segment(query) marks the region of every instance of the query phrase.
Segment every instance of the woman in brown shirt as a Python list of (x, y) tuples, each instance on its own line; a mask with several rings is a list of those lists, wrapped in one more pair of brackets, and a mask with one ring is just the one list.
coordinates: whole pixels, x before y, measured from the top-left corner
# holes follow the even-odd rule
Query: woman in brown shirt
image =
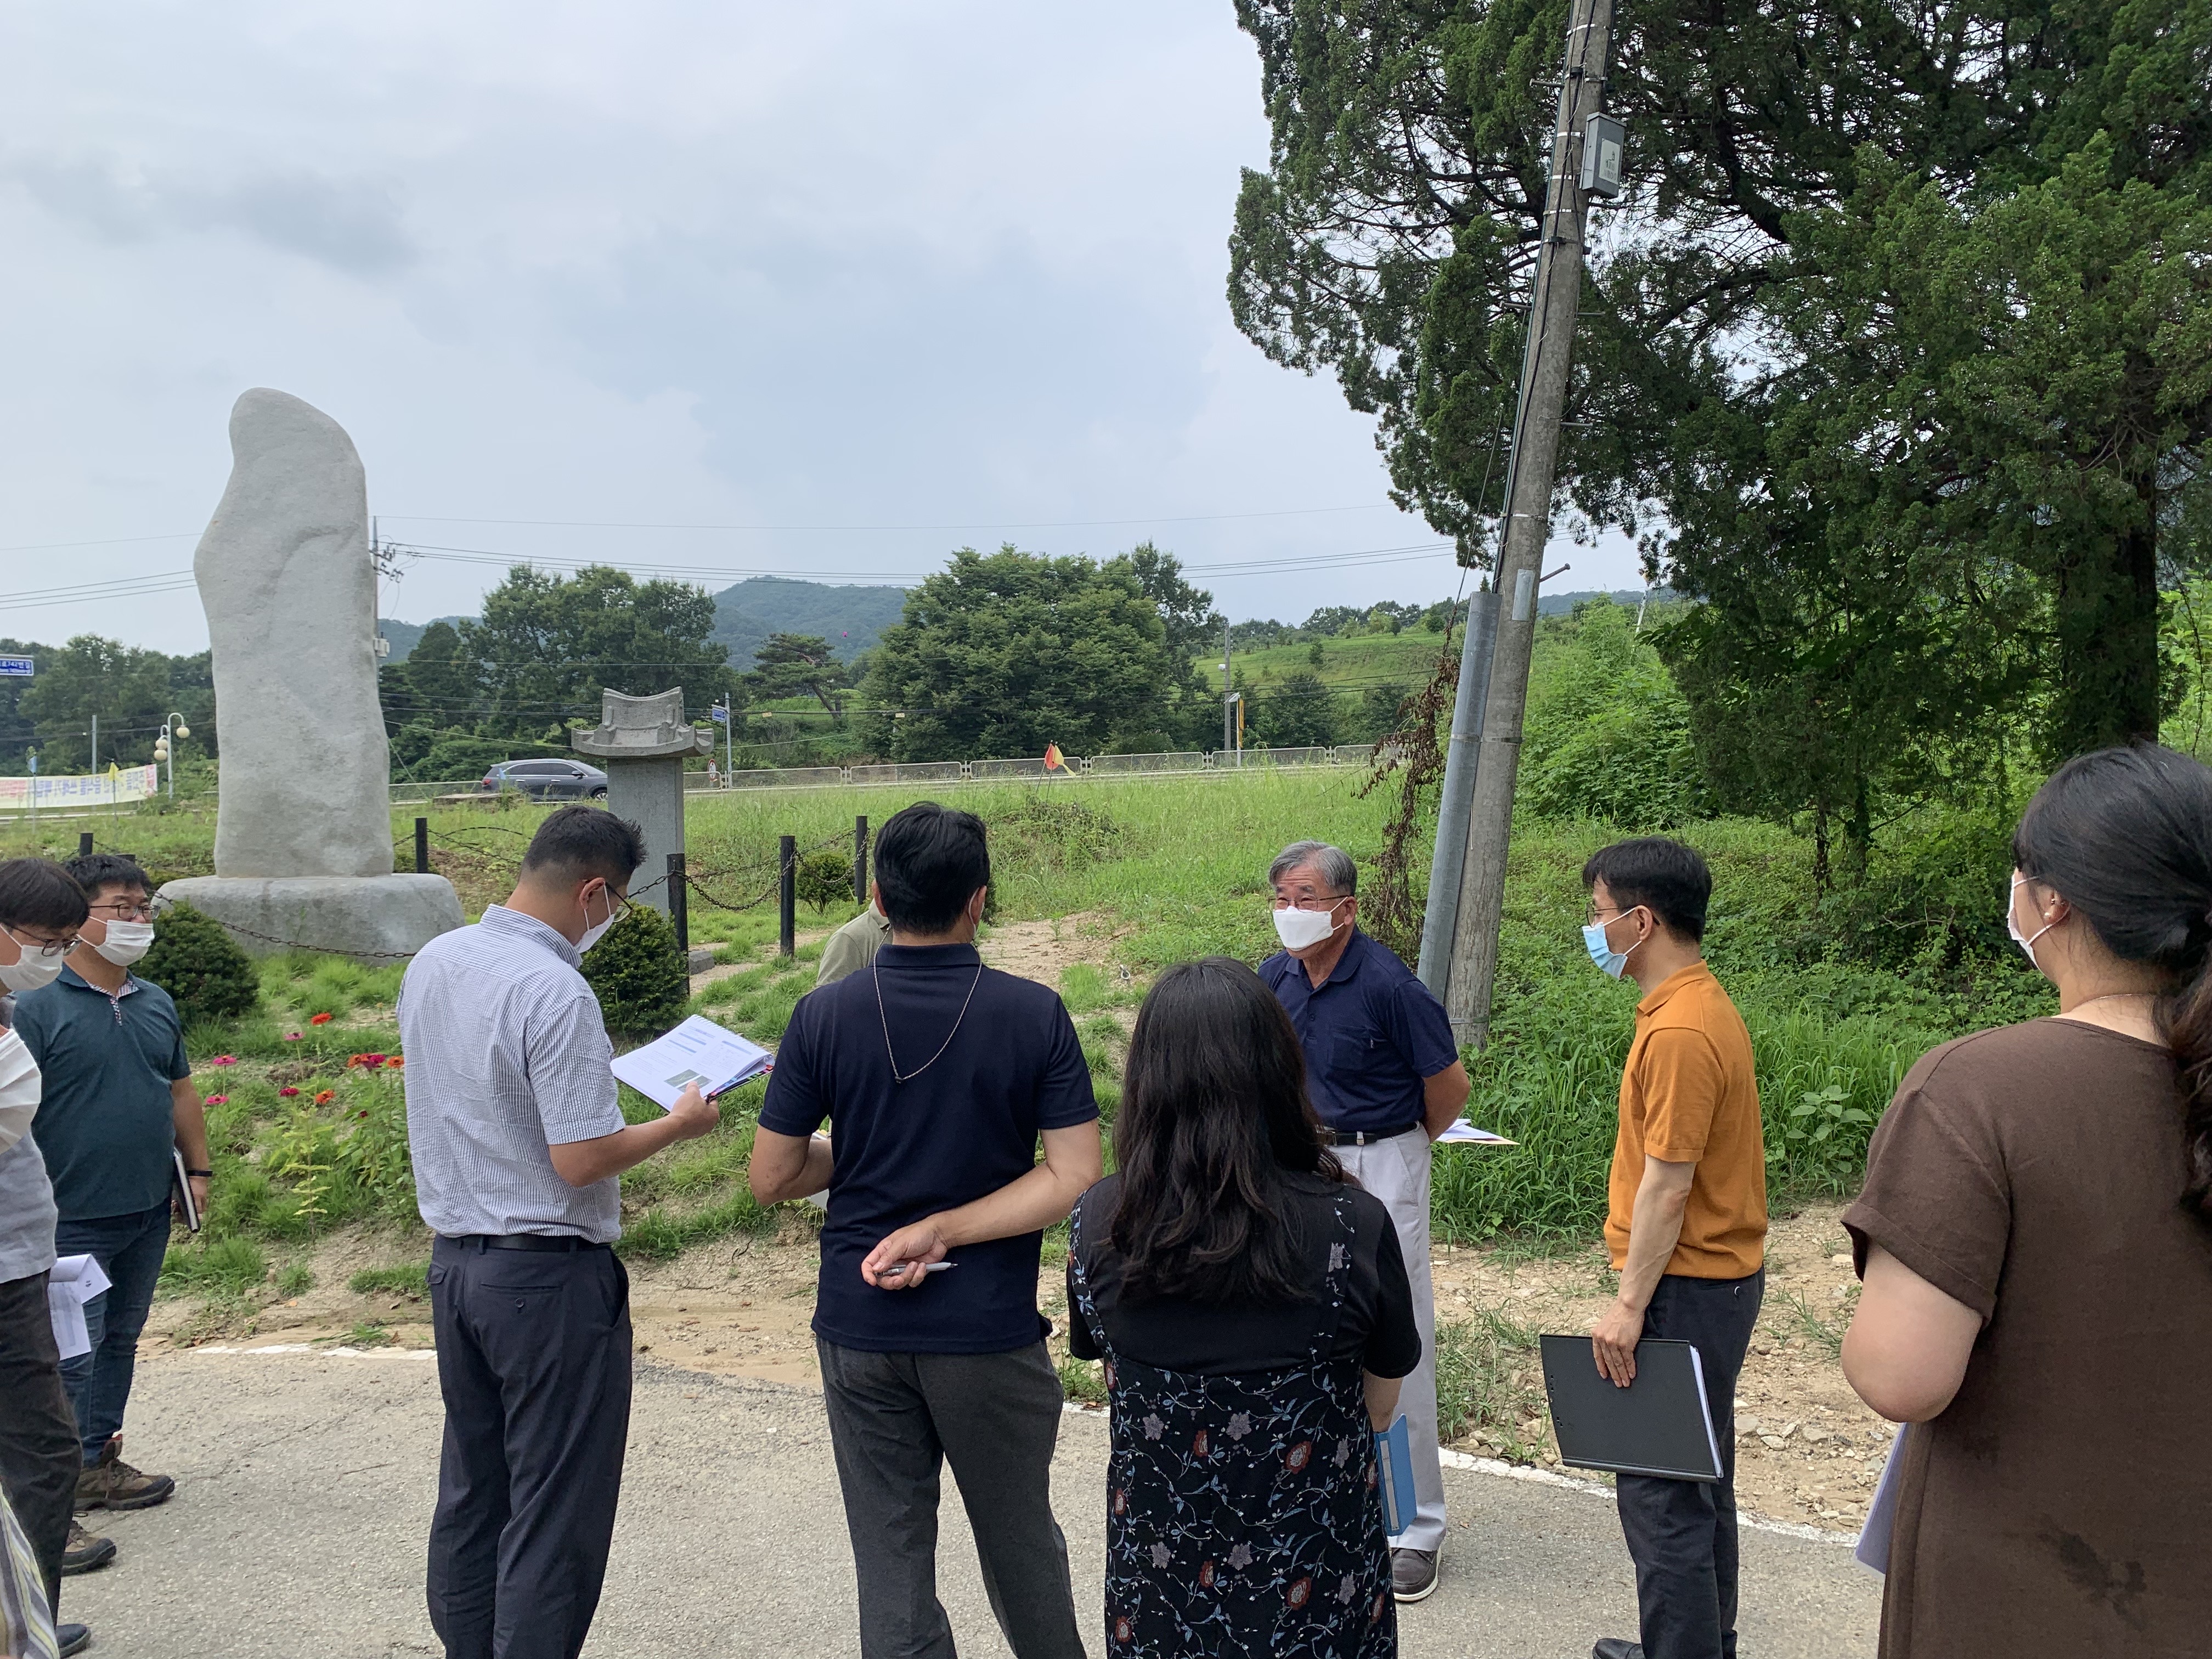
[(2174, 751), (2149, 746), (2090, 754), (2060, 769), (2032, 801), (2017, 830), (2008, 929), (2058, 991), (2060, 1014), (1939, 1046), (1909, 1073), (1873, 1139), (1864, 1192), (1846, 1213), (1864, 1290), (1842, 1354), (1848, 1380), (1875, 1411), (1914, 1425), (1904, 1442), (1879, 1649), (1883, 1659), (1975, 1659), (1978, 1656), (2201, 1656), (2212, 1643), (2212, 1458), (2203, 1441), (2204, 1403), (2212, 1392), (2212, 771)]

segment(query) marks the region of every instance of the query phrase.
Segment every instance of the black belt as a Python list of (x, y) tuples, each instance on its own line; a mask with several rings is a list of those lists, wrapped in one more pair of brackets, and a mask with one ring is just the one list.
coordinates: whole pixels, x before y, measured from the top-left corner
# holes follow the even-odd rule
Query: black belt
[(610, 1246), (571, 1235), (519, 1234), (515, 1235), (483, 1235), (441, 1236), (447, 1243), (479, 1250), (508, 1250), (569, 1253), (606, 1249)]
[(1324, 1124), (1321, 1127), (1321, 1136), (1325, 1145), (1349, 1145), (1364, 1146), (1402, 1135), (1424, 1126), (1418, 1121), (1395, 1128), (1372, 1131), (1354, 1131), (1338, 1129)]

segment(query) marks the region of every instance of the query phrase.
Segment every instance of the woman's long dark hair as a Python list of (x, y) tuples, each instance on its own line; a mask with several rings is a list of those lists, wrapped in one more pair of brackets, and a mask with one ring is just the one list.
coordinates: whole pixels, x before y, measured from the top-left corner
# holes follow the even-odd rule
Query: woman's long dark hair
[(2070, 761), (2046, 782), (2027, 806), (2013, 840), (2014, 860), (2021, 874), (2050, 886), (2086, 917), (2097, 937), (2120, 959), (2162, 968), (2172, 975), (2172, 986), (2158, 1004), (2157, 1021), (2179, 1063), (2189, 1178), (2183, 1202), (2199, 1216), (2212, 1219), (2212, 772), (2194, 759), (2159, 745), (2100, 750)]
[(1140, 1008), (1132, 1036), (1114, 1138), (1121, 1183), (1109, 1239), (1124, 1259), (1126, 1291), (1132, 1298), (1176, 1297), (1212, 1303), (1297, 1300), (1299, 1240), (1290, 1217), (1286, 1176), (1294, 1170), (1343, 1181), (1343, 1170), (1325, 1145), (1308, 1097), (1304, 1054), (1286, 1012), (1249, 967), (1218, 956), (1178, 965), (1162, 974)]

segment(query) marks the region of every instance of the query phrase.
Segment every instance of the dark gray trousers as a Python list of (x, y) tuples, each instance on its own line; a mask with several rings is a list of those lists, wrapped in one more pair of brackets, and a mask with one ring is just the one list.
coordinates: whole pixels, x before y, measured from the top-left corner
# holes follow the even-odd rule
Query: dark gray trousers
[(46, 1272), (0, 1284), (0, 1483), (38, 1558), (51, 1605), (57, 1612), (61, 1559), (65, 1547), (81, 1463), (76, 1422), (64, 1386), (49, 1308)]
[(1065, 1540), (1049, 1504), (1049, 1471), (1064, 1397), (1044, 1345), (994, 1354), (878, 1353), (817, 1341), (827, 1412), (856, 1566), (862, 1659), (952, 1659), (957, 1649), (936, 1589), (935, 1563), (940, 1469), (950, 1460), (974, 1535), (990, 1605), (1015, 1659), (1083, 1659)]
[(627, 1274), (608, 1248), (550, 1253), (482, 1249), (465, 1241), (438, 1239), (429, 1270), (437, 1364), (446, 1416), (438, 1498), (430, 1530), (428, 1577), (428, 1613), (449, 1659), (574, 1659), (583, 1645), (601, 1590), (618, 1500), (633, 1384)]
[(1637, 1578), (1644, 1659), (1734, 1659), (1738, 1598), (1738, 1533), (1733, 1482), (1735, 1462), (1733, 1405), (1735, 1386), (1758, 1318), (1763, 1295), (1763, 1273), (1727, 1281), (1663, 1274), (1646, 1310), (1644, 1337), (1689, 1341), (1698, 1352), (1723, 1478), (1717, 1484), (1620, 1474), (1616, 1479), (1617, 1505)]

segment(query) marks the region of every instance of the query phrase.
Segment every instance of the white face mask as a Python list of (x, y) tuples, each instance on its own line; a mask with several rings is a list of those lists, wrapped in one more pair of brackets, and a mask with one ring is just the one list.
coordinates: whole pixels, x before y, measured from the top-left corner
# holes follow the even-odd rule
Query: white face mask
[(37, 989), (52, 981), (62, 970), (66, 950), (49, 946), (34, 940), (26, 941), (9, 930), (1, 929), (17, 946), (21, 953), (17, 963), (0, 965), (0, 986), (11, 992), (23, 992)]
[(2054, 926), (2056, 922), (2047, 922), (2032, 936), (2023, 936), (2014, 920), (2013, 908), (2018, 889), (2028, 879), (2023, 876), (2014, 878), (2008, 897), (2006, 927), (2008, 937), (2020, 946), (2031, 962), (2041, 971), (2033, 948), (2035, 940), (2039, 939)]
[(1332, 936), (1339, 926), (1332, 921), (1336, 908), (1345, 902), (1338, 899), (1328, 911), (1309, 911), (1290, 906), (1273, 911), (1274, 927), (1285, 950), (1295, 953), (1319, 945)]
[(610, 890), (603, 888), (600, 895), (607, 898), (610, 905), (609, 915), (604, 920), (593, 924), (590, 919), (590, 902), (588, 899), (581, 902), (586, 926), (577, 944), (579, 953), (589, 951), (606, 933), (619, 915), (619, 907), (615, 905)]
[(41, 1076), (40, 1069), (19, 1036), (11, 1030), (0, 1030), (0, 1152), (12, 1147), (29, 1129), (41, 1098)]
[(145, 955), (154, 939), (155, 925), (146, 921), (110, 921), (105, 923), (105, 939), (91, 947), (100, 955), (112, 964), (128, 966), (137, 962)]

